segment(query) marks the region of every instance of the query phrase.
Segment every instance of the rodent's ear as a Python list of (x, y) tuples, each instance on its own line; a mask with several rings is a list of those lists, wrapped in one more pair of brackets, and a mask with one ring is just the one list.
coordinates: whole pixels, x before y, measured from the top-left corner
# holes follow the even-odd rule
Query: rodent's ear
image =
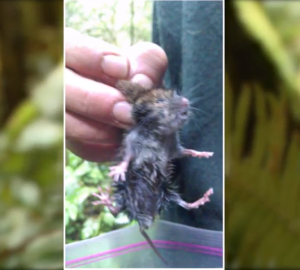
[(129, 103), (134, 103), (141, 94), (147, 91), (148, 90), (139, 84), (124, 80), (120, 80), (116, 83), (116, 87), (119, 91), (123, 93)]

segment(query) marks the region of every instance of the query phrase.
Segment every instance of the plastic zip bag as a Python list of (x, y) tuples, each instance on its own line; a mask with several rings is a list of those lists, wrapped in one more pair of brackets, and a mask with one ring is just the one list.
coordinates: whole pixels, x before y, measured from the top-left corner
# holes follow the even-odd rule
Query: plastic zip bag
[(159, 220), (147, 231), (154, 244), (165, 259), (169, 265), (165, 265), (157, 256), (142, 236), (137, 225), (121, 229), (86, 240), (66, 245), (66, 267), (71, 268), (167, 268), (222, 268), (223, 264), (223, 232), (206, 230)]

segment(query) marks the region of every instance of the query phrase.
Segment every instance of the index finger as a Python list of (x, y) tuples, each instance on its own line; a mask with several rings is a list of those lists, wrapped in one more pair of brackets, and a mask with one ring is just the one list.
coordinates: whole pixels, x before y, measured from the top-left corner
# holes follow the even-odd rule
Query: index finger
[[(131, 120), (130, 105), (124, 107), (124, 104), (125, 99), (121, 92), (114, 88), (105, 84), (83, 77), (68, 69), (65, 69), (65, 90), (66, 110), (96, 121), (123, 128), (131, 124)], [(120, 108), (120, 102), (123, 103)]]
[(115, 81), (111, 78), (120, 79), (124, 79), (128, 76), (129, 70), (127, 58), (122, 56), (121, 50), (117, 47), (113, 45), (96, 38), (84, 35), (71, 28), (66, 28), (65, 33), (65, 55), (66, 67), (67, 67), (88, 78), (114, 85)]

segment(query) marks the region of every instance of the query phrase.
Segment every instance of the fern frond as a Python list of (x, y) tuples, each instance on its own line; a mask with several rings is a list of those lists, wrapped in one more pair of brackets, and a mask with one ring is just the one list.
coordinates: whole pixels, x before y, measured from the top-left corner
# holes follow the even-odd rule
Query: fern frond
[[(252, 87), (246, 86), (242, 89), (233, 120), (231, 132), (227, 131), (225, 139), (233, 145), (234, 150), (229, 157), (231, 164), (230, 171), (227, 175), (225, 184), (226, 188), (226, 227), (226, 259), (230, 266), (257, 267), (279, 267), (300, 266), (299, 256), (300, 252), (300, 205), (299, 201), (300, 193), (300, 133), (295, 126), (288, 127), (289, 120), (287, 97), (283, 95), (278, 97), (268, 94), (257, 85)], [(254, 118), (254, 131), (251, 144), (251, 151), (244, 155), (240, 154), (245, 144), (246, 131), (250, 116)], [(252, 105), (254, 109), (254, 114), (250, 113), (250, 99), (254, 101)], [(226, 90), (226, 95), (231, 92)]]

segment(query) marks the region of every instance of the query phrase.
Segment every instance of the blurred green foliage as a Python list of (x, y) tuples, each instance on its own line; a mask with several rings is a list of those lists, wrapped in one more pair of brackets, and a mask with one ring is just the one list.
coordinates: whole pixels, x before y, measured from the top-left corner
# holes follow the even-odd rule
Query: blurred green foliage
[(264, 1), (262, 7), (267, 13), (270, 21), (280, 34), (281, 40), (287, 50), (286, 51), (290, 56), (293, 63), (295, 67), (299, 67), (300, 51), (300, 36), (299, 21), (300, 5), (291, 1), (287, 3), (286, 1)]
[[(63, 205), (63, 149), (62, 95), (63, 91), (63, 68), (62, 63), (43, 81), (32, 91), (32, 95), (17, 108), (8, 122), (0, 133), (0, 162), (1, 166), (0, 183), (1, 204), (0, 209), (1, 216), (0, 229), (0, 255), (2, 266), (11, 267), (50, 268), (57, 268), (62, 267), (63, 259), (63, 232), (61, 226), (63, 219), (62, 209)], [(49, 103), (50, 101), (55, 103), (54, 109), (49, 112), (41, 107), (41, 103)], [(47, 91), (52, 91), (52, 99), (48, 98)]]
[(80, 32), (90, 36), (97, 37), (107, 42), (118, 46), (121, 48), (131, 45), (140, 41), (151, 41), (151, 35), (152, 1), (140, 1), (128, 0), (120, 1), (116, 0), (108, 1), (78, 0), (65, 0), (66, 4), (65, 23), (67, 27), (72, 27)]
[(225, 104), (225, 209), (225, 237), (226, 253), (225, 262), (228, 268), (299, 268), (300, 240), (300, 180), (300, 91), (299, 76), (300, 58), (298, 42), (300, 34), (300, 17), (300, 3), (293, 1), (230, 1), (226, 3), (225, 44), (226, 53)]
[(66, 243), (72, 242), (75, 240), (82, 240), (97, 236), (101, 233), (104, 233), (128, 225), (129, 221), (125, 215), (119, 214), (116, 219), (109, 211), (106, 206), (95, 206), (91, 203), (96, 197), (91, 196), (92, 193), (99, 193), (97, 186), (101, 186), (104, 190), (109, 188), (111, 179), (107, 176), (108, 170), (107, 164), (99, 164), (83, 160), (68, 151), (67, 154), (67, 159), (68, 163), (65, 168), (65, 215), (66, 237)]
[[(66, 243), (87, 239), (98, 235), (121, 227), (130, 225), (128, 218), (123, 214), (119, 214), (115, 219), (105, 206), (93, 206), (91, 202), (96, 200), (96, 197), (92, 196), (93, 191), (98, 193), (98, 186), (105, 189), (109, 187), (111, 180), (107, 175), (108, 171), (108, 164), (98, 164), (82, 160), (67, 150), (67, 160), (65, 178), (65, 223)], [(151, 37), (151, 29), (152, 1), (94, 1), (88, 0), (80, 1), (66, 0), (65, 18), (67, 27), (71, 27), (87, 35), (99, 38), (107, 42), (123, 48), (140, 41), (150, 41)]]
[[(0, 152), (0, 268), (58, 269), (63, 267), (63, 243), (64, 239), (62, 223), (63, 219), (63, 95), (63, 37), (62, 33), (63, 17), (63, 0), (43, 2), (23, 0), (25, 1), (0, 1), (0, 37), (1, 51), (0, 55), (1, 71), (0, 101), (1, 105), (5, 105), (1, 111)], [(22, 66), (22, 70), (18, 69), (17, 65)], [(17, 53), (22, 50), (22, 54)]]

